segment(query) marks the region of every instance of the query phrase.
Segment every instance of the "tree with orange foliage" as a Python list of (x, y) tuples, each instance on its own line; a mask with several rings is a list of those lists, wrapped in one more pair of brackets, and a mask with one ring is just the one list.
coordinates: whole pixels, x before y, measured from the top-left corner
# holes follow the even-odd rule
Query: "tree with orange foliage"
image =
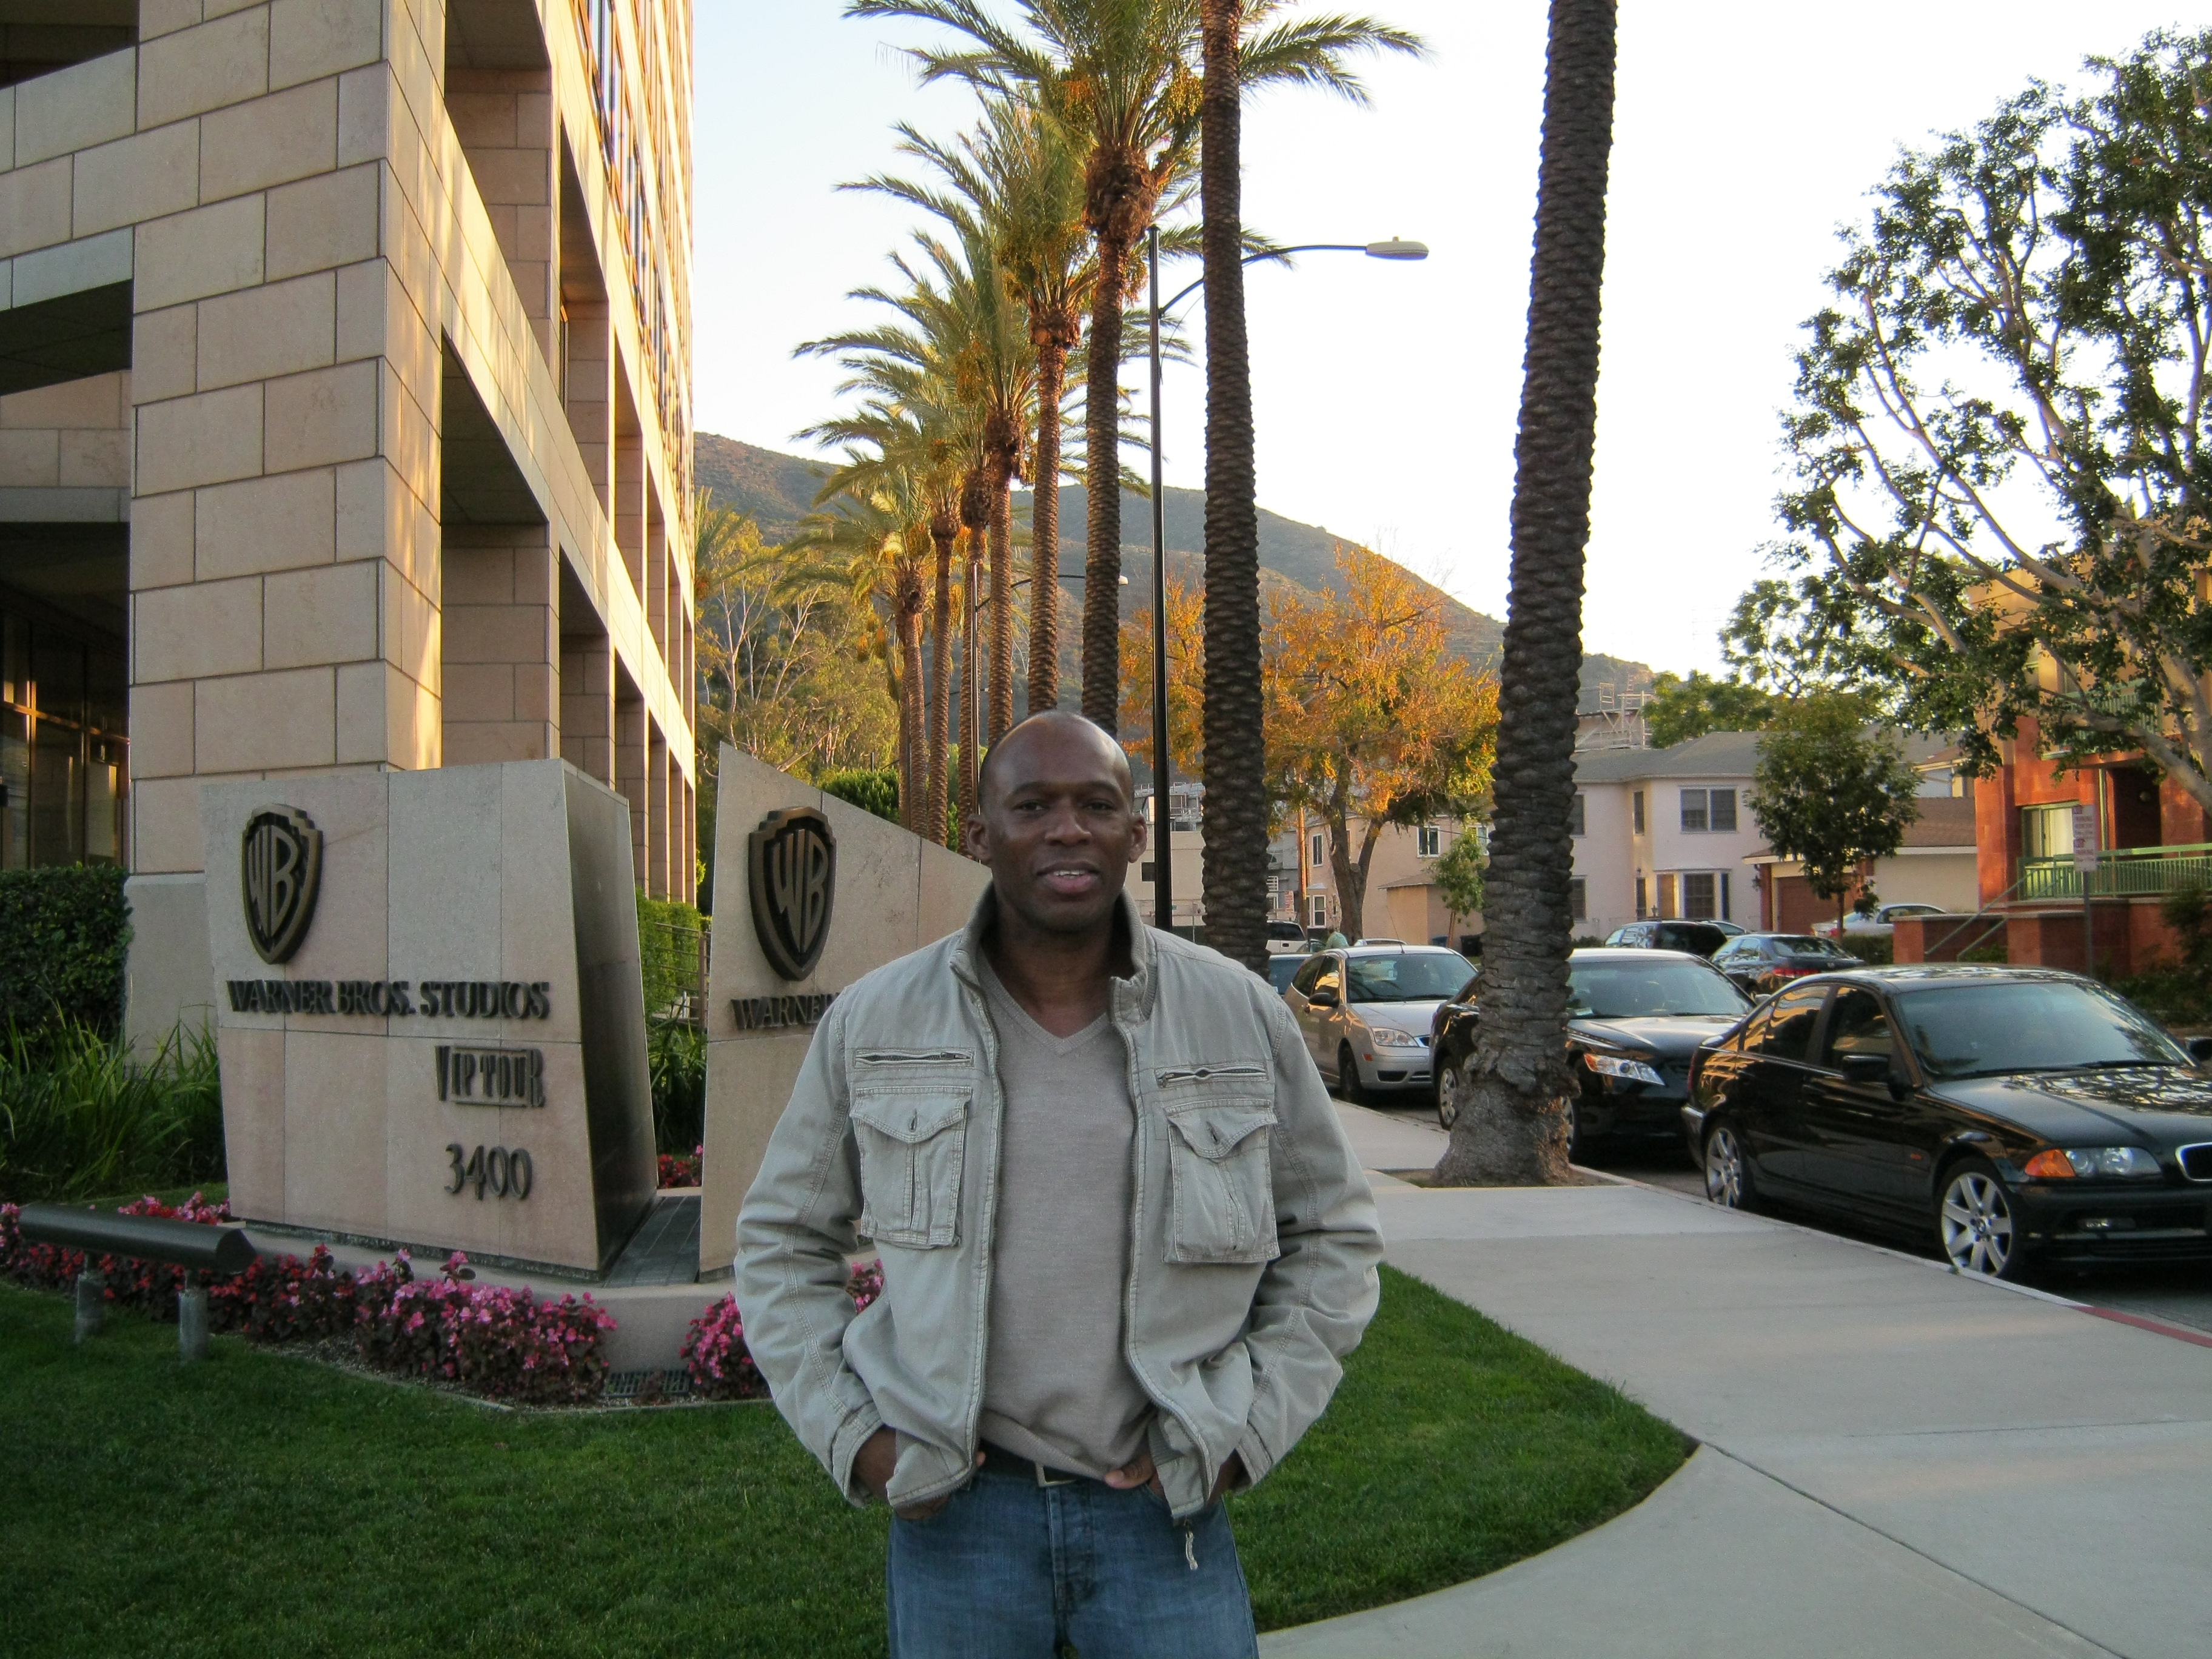
[[(1188, 588), (1170, 573), (1166, 580), (1168, 633), (1170, 739), (1176, 777), (1194, 781), (1203, 780), (1204, 590)], [(1124, 746), (1133, 758), (1153, 766), (1152, 696), (1154, 623), (1152, 608), (1146, 604), (1121, 624), (1120, 650), (1120, 720)]]
[[(1346, 935), (1361, 937), (1369, 871), (1381, 831), (1388, 825), (1413, 826), (1440, 816), (1472, 817), (1488, 805), (1499, 713), (1496, 678), (1476, 672), (1449, 647), (1441, 599), (1399, 566), (1364, 548), (1338, 546), (1344, 592), (1279, 596), (1271, 605), (1263, 655), (1267, 789), (1277, 812), (1301, 810), (1318, 817), (1328, 830), (1330, 860)], [(1350, 831), (1360, 829), (1356, 853)]]

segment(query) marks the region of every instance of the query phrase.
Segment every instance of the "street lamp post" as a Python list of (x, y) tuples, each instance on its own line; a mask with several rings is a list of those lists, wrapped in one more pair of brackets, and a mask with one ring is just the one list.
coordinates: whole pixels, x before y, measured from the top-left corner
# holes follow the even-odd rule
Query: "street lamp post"
[[(1173, 929), (1172, 822), (1169, 799), (1172, 773), (1169, 732), (1166, 599), (1164, 555), (1164, 500), (1161, 415), (1162, 360), (1160, 331), (1163, 317), (1203, 285), (1203, 276), (1188, 285), (1163, 306), (1159, 298), (1159, 233), (1157, 222), (1147, 228), (1150, 274), (1150, 316), (1151, 471), (1154, 616), (1153, 722), (1153, 818), (1159, 842), (1155, 850), (1154, 925)], [(1415, 261), (1425, 259), (1429, 252), (1425, 243), (1394, 239), (1365, 244), (1311, 244), (1254, 253), (1240, 262), (1247, 264), (1292, 253), (1321, 251), (1355, 252), (1383, 260)]]

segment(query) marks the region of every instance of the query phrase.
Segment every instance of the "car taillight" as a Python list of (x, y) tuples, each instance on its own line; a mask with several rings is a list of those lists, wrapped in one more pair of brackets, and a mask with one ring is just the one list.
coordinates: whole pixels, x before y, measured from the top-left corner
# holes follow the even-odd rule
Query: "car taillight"
[(1777, 979), (1787, 979), (1810, 975), (1815, 969), (1796, 966), (1778, 965), (1771, 970), (1771, 976)]

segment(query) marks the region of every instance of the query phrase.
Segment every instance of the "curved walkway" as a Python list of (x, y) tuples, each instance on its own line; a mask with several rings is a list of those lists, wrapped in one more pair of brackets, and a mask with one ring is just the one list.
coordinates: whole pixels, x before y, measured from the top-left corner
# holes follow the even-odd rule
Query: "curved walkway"
[[(2125, 1659), (2204, 1659), (2212, 1638), (2212, 1349), (2088, 1314), (2070, 1302), (1956, 1277), (1938, 1266), (1801, 1227), (1717, 1211), (1701, 1200), (1623, 1182), (1578, 1188), (1433, 1191), (1378, 1182), (1390, 1260), (1588, 1371), (1609, 1379), (1703, 1443), (1686, 1468), (1638, 1509), (1547, 1554), (1434, 1595), (1262, 1638), (1267, 1656), (1406, 1656), (1407, 1659), (1814, 1659), (2118, 1655)], [(1347, 1126), (1370, 1165), (1407, 1169), (1417, 1126), (1345, 1108)]]

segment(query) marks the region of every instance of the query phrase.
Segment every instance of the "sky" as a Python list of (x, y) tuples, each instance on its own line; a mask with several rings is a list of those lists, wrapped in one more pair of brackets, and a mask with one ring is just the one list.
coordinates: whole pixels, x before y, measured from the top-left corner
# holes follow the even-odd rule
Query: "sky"
[[(1838, 226), (1863, 220), (1869, 192), (1902, 148), (1979, 119), (2033, 77), (2081, 86), (2085, 56), (2124, 52), (2176, 13), (2138, 0), (1860, 0), (1846, 9), (1710, 0), (1628, 0), (1622, 8), (1584, 646), (1676, 672), (1720, 666), (1716, 635), (1739, 593), (1763, 573), (1784, 458), (1778, 435), (1802, 323), (1823, 305)], [(1249, 106), (1244, 131), (1246, 224), (1285, 243), (1421, 240), (1432, 252), (1420, 264), (1325, 252), (1248, 274), (1260, 504), (1375, 547), (1493, 617), (1506, 614), (1510, 512), (1540, 120), (1546, 7), (1536, 0), (1367, 0), (1364, 10), (1426, 37), (1429, 58), (1368, 64), (1369, 108), (1310, 91), (1269, 91)], [(697, 428), (789, 453), (810, 453), (793, 434), (836, 410), (835, 364), (792, 357), (794, 344), (857, 325), (871, 313), (846, 291), (891, 276), (885, 260), (916, 221), (890, 198), (836, 190), (839, 183), (897, 167), (895, 122), (950, 136), (972, 118), (969, 94), (919, 87), (899, 48), (930, 38), (921, 26), (842, 20), (839, 0), (703, 0), (697, 9), (695, 380)], [(1164, 475), (1171, 486), (1202, 484), (1203, 374), (1171, 365), (1164, 386)]]

